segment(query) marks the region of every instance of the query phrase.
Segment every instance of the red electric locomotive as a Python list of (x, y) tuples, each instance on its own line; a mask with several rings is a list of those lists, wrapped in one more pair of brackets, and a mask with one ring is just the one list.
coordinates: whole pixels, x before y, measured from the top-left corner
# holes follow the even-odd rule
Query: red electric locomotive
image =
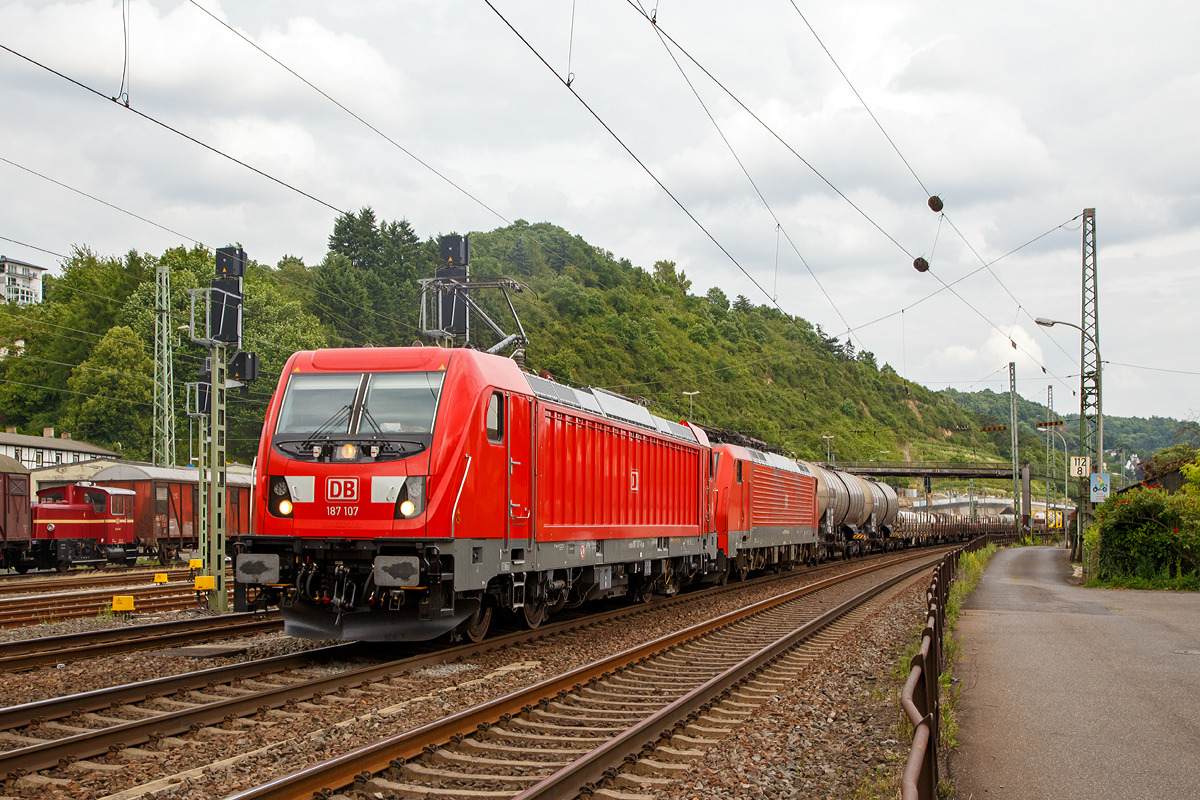
[(712, 461), (708, 440), (701, 429), (652, 416), (646, 409), (604, 390), (576, 390), (523, 372), (513, 360), (472, 350), (417, 347), (299, 352), (288, 361), (266, 417), (256, 465), (254, 533), (240, 538), (236, 582), (252, 588), (259, 604), (280, 602), (288, 634), (305, 637), (371, 640), (422, 640), (457, 631), (477, 641), (485, 634), (494, 609), (512, 609), (531, 627), (557, 608), (601, 597), (677, 591), (684, 584), (725, 574), (712, 519)]
[(818, 514), (817, 479), (811, 467), (775, 454), (764, 453), (734, 445), (722, 444), (712, 447), (715, 464), (716, 524), (719, 552), (729, 560), (731, 573), (743, 580), (751, 571), (766, 568), (790, 568), (801, 563), (817, 563)]
[(34, 530), (29, 549), (14, 566), (21, 574), (31, 568), (54, 569), (65, 572), (75, 565), (102, 565), (109, 563), (131, 566), (136, 563), (137, 551), (133, 519), (134, 491), (81, 482), (77, 484), (39, 490), (37, 503), (32, 506)]

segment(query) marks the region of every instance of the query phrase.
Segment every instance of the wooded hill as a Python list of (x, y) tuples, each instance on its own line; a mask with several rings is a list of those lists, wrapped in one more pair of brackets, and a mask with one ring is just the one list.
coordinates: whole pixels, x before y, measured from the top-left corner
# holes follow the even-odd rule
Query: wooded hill
[[(1105, 449), (1110, 452), (1119, 452), (1122, 463), (1135, 453), (1143, 461), (1148, 461), (1155, 453), (1179, 443), (1194, 438), (1193, 427), (1174, 419), (1154, 416), (1148, 418), (1109, 416), (1104, 417), (1104, 437)], [(1011, 415), (1009, 394), (987, 390), (971, 393), (962, 393), (950, 388), (941, 392), (963, 407), (975, 413), (983, 426), (1007, 424)], [(1048, 408), (1044, 405), (1018, 396), (1017, 415), (1022, 432), (1033, 434), (1036, 430), (1036, 423), (1047, 421)], [(1079, 417), (1077, 413), (1061, 414), (1056, 418), (1064, 420), (1064, 424), (1056, 429), (1065, 437), (1068, 448), (1073, 452), (1078, 452), (1079, 436)], [(1078, 405), (1077, 396), (1072, 396), (1071, 401)]]
[[(721, 289), (694, 290), (684, 271), (668, 260), (641, 268), (552, 224), (517, 221), (511, 226), (471, 235), (473, 275), (506, 275), (526, 283), (532, 291), (514, 295), (513, 303), (529, 336), (527, 365), (570, 384), (604, 387), (639, 400), (664, 417), (682, 419), (688, 415), (687, 391), (696, 391), (694, 417), (701, 424), (740, 431), (805, 458), (824, 459), (827, 435), (837, 460), (1007, 460), (1009, 435), (982, 434), (978, 414), (992, 413), (981, 400), (978, 409), (963, 400), (972, 396), (934, 392), (902, 379), (892, 368), (800, 319), (740, 297), (729, 299)], [(188, 288), (207, 287), (214, 269), (211, 251), (177, 248), (156, 256), (131, 252), (122, 258), (104, 257), (79, 247), (58, 278), (45, 278), (43, 304), (0, 311), (0, 341), (11, 343), (0, 365), (0, 413), (4, 424), (37, 435), (47, 426), (142, 460), (151, 454), (155, 267), (164, 262), (171, 270), (173, 328), (188, 322)], [(325, 259), (313, 266), (287, 255), (274, 266), (250, 262), (245, 283), (244, 347), (261, 355), (260, 379), (244, 398), (231, 392), (230, 458), (249, 462), (255, 451), (265, 408), (287, 356), (295, 350), (329, 346), (397, 346), (423, 339), (418, 327), (418, 279), (432, 277), (438, 256), (437, 235), (422, 240), (406, 221), (379, 222), (370, 209), (336, 220)], [(194, 379), (206, 353), (180, 335), (174, 363), (178, 462), (189, 456), (183, 384)], [(508, 324), (508, 309), (499, 293), (480, 292), (475, 299), (501, 324)], [(1038, 434), (1027, 432), (1032, 447)]]

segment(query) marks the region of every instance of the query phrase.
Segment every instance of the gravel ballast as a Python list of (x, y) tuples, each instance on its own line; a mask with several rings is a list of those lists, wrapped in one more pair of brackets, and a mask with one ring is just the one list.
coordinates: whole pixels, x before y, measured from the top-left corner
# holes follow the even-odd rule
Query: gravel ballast
[(892, 679), (892, 672), (912, 638), (913, 631), (924, 617), (927, 579), (921, 579), (873, 614), (813, 663), (810, 678), (796, 682), (762, 706), (758, 712), (696, 762), (687, 773), (653, 796), (660, 800), (831, 798), (851, 797), (864, 785), (884, 790), (875, 796), (890, 797), (894, 791), (883, 787), (897, 787), (910, 747), (898, 734), (899, 710), (897, 699), (902, 682)]

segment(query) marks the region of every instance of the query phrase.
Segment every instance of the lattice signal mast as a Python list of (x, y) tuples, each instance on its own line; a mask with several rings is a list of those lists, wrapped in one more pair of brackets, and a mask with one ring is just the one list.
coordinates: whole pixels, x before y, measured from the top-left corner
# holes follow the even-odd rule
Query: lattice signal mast
[(161, 262), (156, 269), (154, 409), (153, 434), (153, 465), (163, 467), (176, 466), (175, 427), (175, 414), (173, 384), (173, 357), (169, 266)]
[(1080, 455), (1091, 457), (1092, 473), (1104, 471), (1103, 457), (1102, 374), (1102, 363), (1100, 355), (1095, 218), (1095, 208), (1090, 208), (1083, 211), (1082, 268), (1081, 372)]
[(1010, 362), (1009, 366), (1010, 384), (1010, 409), (1011, 443), (1014, 517), (1019, 531), (1022, 514), (1030, 511), (1021, 507), (1018, 440), (1017, 394), (1015, 368), (1015, 362)]

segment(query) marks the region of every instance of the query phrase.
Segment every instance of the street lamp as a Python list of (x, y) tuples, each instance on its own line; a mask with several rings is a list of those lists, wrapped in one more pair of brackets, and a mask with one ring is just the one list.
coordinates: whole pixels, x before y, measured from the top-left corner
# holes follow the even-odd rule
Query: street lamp
[(689, 397), (689, 421), (693, 420), (692, 419), (693, 403), (694, 396), (700, 393), (699, 391), (685, 391), (681, 393)]
[[(1098, 335), (1092, 335), (1083, 327), (1070, 322), (1051, 320), (1039, 317), (1034, 320), (1039, 326), (1050, 327), (1059, 324), (1074, 328), (1081, 332), (1080, 417), (1080, 442), (1081, 452), (1085, 452), (1087, 445), (1087, 418), (1085, 414), (1088, 403), (1088, 380), (1087, 343), (1090, 342), (1095, 356), (1095, 398), (1096, 436), (1095, 447), (1098, 463), (1092, 468), (1097, 472), (1103, 473), (1105, 468), (1104, 460), (1102, 399), (1102, 362), (1098, 340)], [(1081, 485), (1079, 502), (1080, 512), (1077, 516), (1076, 548), (1072, 555), (1082, 557), (1082, 546), (1084, 522), (1083, 516), (1091, 517), (1092, 509), (1090, 500), (1085, 491), (1085, 487)]]
[[(1102, 362), (1098, 343), (1095, 338), (1082, 327), (1073, 323), (1039, 317), (1035, 319), (1037, 325), (1048, 328), (1057, 325), (1065, 325), (1080, 331), (1081, 335), (1091, 342), (1096, 354), (1097, 412), (1097, 435), (1096, 450), (1098, 454), (1098, 472), (1104, 472), (1103, 423), (1101, 386), (1102, 387)], [(1081, 362), (1081, 384), (1087, 378), (1082, 374), (1087, 366)], [(1083, 415), (1083, 405), (1085, 398), (1081, 387), (1081, 424)], [(1084, 444), (1081, 438), (1080, 446), (1082, 450)]]
[(822, 435), (821, 439), (822, 438), (826, 441), (827, 447), (827, 464), (832, 463), (831, 452), (831, 440), (836, 437), (833, 435)]

